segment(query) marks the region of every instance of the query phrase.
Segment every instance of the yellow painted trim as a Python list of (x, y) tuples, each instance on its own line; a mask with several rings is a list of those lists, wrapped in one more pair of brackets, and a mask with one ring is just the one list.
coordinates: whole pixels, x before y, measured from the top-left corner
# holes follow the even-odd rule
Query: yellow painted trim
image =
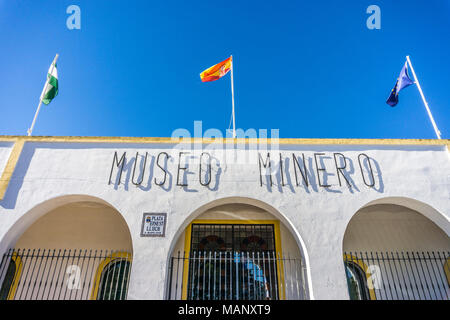
[(261, 138), (183, 138), (157, 137), (100, 137), (78, 136), (11, 136), (5, 135), (0, 137), (0, 141), (5, 141), (3, 142), (22, 140), (29, 142), (63, 142), (86, 143), (150, 143), (167, 144), (190, 143), (253, 143), (278, 143), (284, 145), (303, 145), (307, 144), (320, 145), (336, 144), (343, 145), (347, 144), (352, 145), (443, 145), (450, 146), (450, 139), (358, 139), (350, 139), (346, 138), (340, 139), (322, 139), (312, 138), (308, 139), (296, 138), (265, 139)]
[[(277, 220), (248, 220), (228, 219), (218, 220), (214, 219), (208, 220), (207, 218), (203, 220), (193, 220), (187, 227), (185, 231), (185, 240), (184, 249), (187, 255), (190, 253), (192, 224), (273, 224), (274, 226), (275, 248), (277, 253), (282, 257), (282, 249), (280, 227), (280, 222)], [(277, 257), (277, 262), (278, 286), (279, 296), (281, 300), (285, 300), (284, 272), (284, 268), (283, 261)], [(187, 300), (188, 274), (189, 270), (189, 266), (188, 259), (185, 259), (184, 263), (183, 280), (183, 285), (182, 300)]]
[[(183, 283), (182, 300), (187, 300), (187, 289), (188, 283), (189, 263), (189, 259), (185, 259), (184, 260), (183, 279)], [(192, 223), (190, 223), (185, 230), (185, 235), (184, 254), (189, 258), (190, 254), (191, 234), (192, 227)]]
[(0, 178), (0, 200), (3, 200), (10, 181), (18, 161), (24, 145), (25, 141), (24, 139), (18, 138), (15, 142), (12, 149), (8, 160), (2, 174)]
[(19, 281), (21, 277), (23, 265), (21, 257), (16, 253), (18, 252), (14, 252), (11, 258), (14, 262), (16, 266), (13, 282), (10, 288), (7, 298), (7, 300), (14, 300), (15, 294), (18, 287)]
[[(279, 294), (280, 300), (285, 300), (285, 286), (284, 267), (284, 263), (282, 259), (283, 256), (282, 251), (281, 241), (280, 222), (278, 221), (274, 221), (275, 244), (277, 256), (277, 270), (278, 276), (279, 282), (278, 280)], [(281, 259), (278, 258), (280, 257)]]
[(444, 264), (444, 270), (447, 280), (449, 287), (450, 285), (450, 257), (449, 257)]
[[(352, 255), (348, 254), (344, 254), (344, 261), (349, 262), (355, 263), (357, 265), (364, 271), (366, 277), (366, 281), (372, 276), (370, 275), (372, 274), (368, 273), (368, 266), (360, 259)], [(369, 288), (368, 287), (370, 300), (376, 300), (376, 296), (374, 288)]]
[(129, 262), (131, 263), (132, 259), (132, 257), (130, 253), (126, 252), (117, 252), (112, 254), (101, 262), (97, 268), (96, 274), (95, 275), (92, 289), (91, 293), (90, 300), (97, 300), (97, 298), (101, 277), (104, 269), (107, 265), (115, 260), (122, 259), (126, 258), (125, 259)]

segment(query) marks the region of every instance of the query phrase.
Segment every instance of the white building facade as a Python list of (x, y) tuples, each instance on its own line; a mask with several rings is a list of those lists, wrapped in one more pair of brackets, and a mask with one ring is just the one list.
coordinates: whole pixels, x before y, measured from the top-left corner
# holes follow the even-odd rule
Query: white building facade
[(269, 140), (235, 139), (204, 139), (2, 136), (0, 140), (0, 267), (1, 299), (205, 299), (450, 299), (450, 164), (448, 140), (279, 139), (275, 145)]

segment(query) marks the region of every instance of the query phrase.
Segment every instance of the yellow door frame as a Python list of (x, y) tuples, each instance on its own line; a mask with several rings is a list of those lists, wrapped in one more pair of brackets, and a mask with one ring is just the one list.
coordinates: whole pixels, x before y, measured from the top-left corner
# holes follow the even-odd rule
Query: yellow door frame
[(444, 272), (446, 276), (449, 287), (450, 285), (450, 258), (447, 258), (446, 262), (444, 264)]
[[(103, 260), (102, 261), (97, 268), (95, 276), (91, 293), (90, 300), (97, 300), (98, 292), (103, 271), (108, 265), (110, 263), (115, 261), (116, 260), (125, 260), (129, 262), (131, 267), (132, 256), (130, 253), (126, 252), (117, 252), (112, 254)], [(131, 270), (128, 270), (128, 274), (130, 274)]]
[[(355, 264), (359, 267), (361, 268), (364, 273), (366, 278), (366, 282), (367, 282), (369, 278), (370, 280), (372, 275), (373, 274), (369, 273), (369, 269), (367, 265), (360, 259), (352, 255), (348, 254), (344, 254), (344, 261), (347, 262), (351, 262)], [(376, 296), (374, 286), (373, 288), (373, 284), (370, 289), (368, 286), (370, 300), (376, 300)], [(347, 273), (345, 276), (347, 277)]]
[(7, 300), (14, 300), (15, 294), (18, 287), (19, 281), (21, 277), (23, 266), (22, 260), (20, 256), (17, 252), (13, 252), (12, 256), (11, 257), (12, 262), (14, 262), (15, 266), (15, 270), (14, 277), (12, 282), (8, 293)]
[[(194, 220), (185, 228), (185, 239), (184, 250), (189, 257), (190, 253), (192, 226), (194, 224), (236, 224), (246, 225), (255, 224), (260, 224), (274, 225), (275, 249), (277, 254), (282, 258), (282, 251), (280, 227), (280, 222), (277, 220), (229, 220), (225, 219), (221, 220), (214, 220), (216, 219), (206, 220), (201, 219), (199, 220)], [(277, 255), (276, 262), (277, 268), (278, 290), (279, 296), (281, 300), (285, 300), (284, 271), (284, 267), (282, 259), (278, 259)], [(183, 283), (182, 300), (187, 300), (188, 272), (189, 274), (189, 260), (185, 258), (183, 269)]]

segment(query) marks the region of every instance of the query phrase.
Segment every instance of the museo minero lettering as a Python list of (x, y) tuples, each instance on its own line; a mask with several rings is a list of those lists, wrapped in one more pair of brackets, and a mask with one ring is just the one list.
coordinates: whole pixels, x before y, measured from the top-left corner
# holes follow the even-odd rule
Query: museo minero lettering
[(280, 191), (284, 188), (291, 189), (300, 188), (317, 192), (321, 189), (339, 189), (348, 188), (358, 191), (362, 188), (380, 189), (383, 185), (380, 166), (376, 159), (364, 153), (353, 153), (349, 155), (339, 152), (303, 152), (299, 153), (271, 152), (256, 152), (253, 161), (246, 163), (234, 163), (230, 165), (223, 165), (220, 160), (208, 152), (194, 152), (182, 151), (170, 154), (166, 152), (150, 153), (141, 151), (134, 153), (114, 151), (109, 175), (108, 184), (117, 187), (122, 184), (127, 186), (131, 183), (142, 190), (150, 190), (153, 185), (168, 191), (174, 187), (180, 187), (186, 190), (193, 188), (206, 188), (214, 192), (219, 188), (221, 176), (228, 173), (223, 169), (247, 172), (254, 171), (255, 182), (256, 186), (265, 187), (271, 191), (274, 186)]

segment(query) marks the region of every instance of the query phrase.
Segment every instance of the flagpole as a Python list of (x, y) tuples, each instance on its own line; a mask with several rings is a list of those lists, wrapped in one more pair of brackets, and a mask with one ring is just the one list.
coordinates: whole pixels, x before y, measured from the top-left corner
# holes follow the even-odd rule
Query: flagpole
[(405, 57), (406, 58), (409, 65), (413, 74), (415, 81), (416, 84), (424, 104), (431, 122), (433, 126), (435, 133), (438, 139), (441, 139), (440, 131), (439, 131), (437, 126), (435, 122), (427, 102), (426, 101), (419, 82), (416, 75), (413, 67), (411, 63), (409, 55)]
[[(47, 74), (47, 79), (45, 83), (44, 87), (41, 93), (40, 98), (39, 104), (33, 119), (31, 126), (27, 131), (28, 136), (31, 136), (32, 134), (33, 129), (39, 112), (42, 104), (43, 96), (44, 95), (50, 79)], [(50, 74), (53, 74), (53, 70), (55, 66), (57, 60), (59, 56), (57, 53), (51, 65)]]
[(236, 138), (235, 119), (235, 111), (234, 94), (234, 89), (233, 72), (233, 59), (231, 54), (231, 83), (232, 101), (232, 110), (233, 128), (233, 138)]

